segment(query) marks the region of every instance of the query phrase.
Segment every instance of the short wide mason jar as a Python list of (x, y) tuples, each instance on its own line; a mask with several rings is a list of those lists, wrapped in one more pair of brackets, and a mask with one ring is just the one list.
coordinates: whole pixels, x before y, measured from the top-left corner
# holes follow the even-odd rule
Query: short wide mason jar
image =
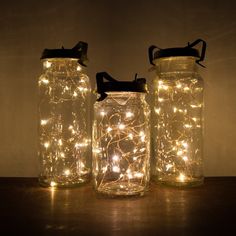
[[(95, 189), (98, 193), (109, 196), (130, 196), (134, 195), (139, 196), (143, 195), (147, 189), (149, 181), (149, 154), (150, 150), (149, 119), (149, 107), (145, 100), (146, 91), (146, 83), (145, 79), (136, 79), (133, 81), (119, 81), (115, 80), (106, 73), (97, 73), (97, 91), (100, 96), (94, 106), (93, 141), (93, 174)], [(103, 78), (109, 81), (104, 82)]]
[(68, 187), (77, 185), (89, 181), (91, 170), (91, 161), (90, 157), (91, 153), (90, 116), (90, 96), (91, 92), (89, 78), (84, 72), (84, 62), (86, 58), (87, 44), (80, 41), (73, 49), (45, 49), (42, 56), (43, 68), (43, 73), (38, 80), (39, 92), (39, 160), (40, 166), (39, 181), (41, 185), (55, 187)]
[[(156, 74), (152, 88), (153, 88), (152, 125), (152, 137), (154, 156), (152, 172), (155, 181), (163, 184), (177, 186), (195, 186), (203, 183), (203, 104), (203, 90), (204, 86), (203, 81), (198, 72), (199, 62), (204, 59), (206, 45), (204, 41), (199, 39), (185, 47), (181, 48), (176, 48), (158, 49), (154, 46), (149, 47), (149, 58), (151, 63), (154, 67)], [(203, 43), (202, 52), (200, 56), (198, 50), (192, 47), (201, 42)]]

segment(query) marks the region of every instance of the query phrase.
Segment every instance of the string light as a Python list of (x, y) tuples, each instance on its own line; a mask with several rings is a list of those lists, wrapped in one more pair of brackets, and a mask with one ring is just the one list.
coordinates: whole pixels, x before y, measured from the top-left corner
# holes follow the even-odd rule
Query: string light
[(39, 107), (40, 123), (39, 131), (40, 151), (40, 180), (44, 185), (53, 186), (68, 186), (88, 181), (91, 170), (90, 169), (88, 160), (89, 154), (89, 148), (90, 140), (89, 129), (87, 121), (89, 106), (90, 86), (88, 77), (81, 71), (82, 67), (78, 66), (77, 60), (69, 59), (52, 59), (44, 61), (45, 73), (39, 79), (39, 83), (40, 103)]
[(154, 145), (156, 156), (156, 164), (154, 170), (155, 175), (159, 181), (172, 184), (176, 183), (183, 184), (199, 180), (197, 174), (201, 172), (202, 165), (201, 156), (201, 152), (202, 148), (201, 143), (201, 124), (202, 102), (202, 84), (197, 80), (191, 80), (187, 78), (180, 78), (176, 75), (171, 76), (164, 79), (159, 79), (153, 83), (158, 85), (154, 89), (155, 96), (154, 99), (154, 113), (153, 113), (155, 122), (154, 129), (156, 139), (154, 139)]
[[(145, 99), (145, 95), (138, 94), (130, 92), (113, 92), (104, 100), (95, 104), (95, 121), (93, 129), (93, 158), (94, 162), (93, 167), (95, 186), (97, 191), (108, 194), (121, 195), (132, 195), (144, 191), (149, 177), (148, 169), (149, 151), (149, 132), (148, 119), (149, 111), (144, 99)], [(135, 106), (132, 104), (137, 104), (137, 101), (144, 104), (143, 109), (141, 112), (139, 106)], [(117, 109), (109, 109), (111, 105)]]

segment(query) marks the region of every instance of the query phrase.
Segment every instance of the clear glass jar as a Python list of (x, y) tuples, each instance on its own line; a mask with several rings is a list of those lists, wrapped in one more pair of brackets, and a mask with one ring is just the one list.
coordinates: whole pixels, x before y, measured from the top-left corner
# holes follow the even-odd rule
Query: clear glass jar
[[(152, 111), (153, 149), (154, 149), (154, 162), (152, 172), (156, 181), (163, 184), (178, 186), (195, 186), (203, 183), (203, 104), (203, 89), (204, 87), (203, 80), (198, 73), (198, 66), (196, 62), (196, 56), (198, 59), (198, 51), (190, 45), (188, 53), (193, 56), (183, 56), (187, 52), (181, 51), (182, 47), (175, 51), (181, 55), (170, 56), (171, 52), (166, 56), (165, 52), (157, 52), (154, 58), (154, 67), (157, 75), (153, 84), (153, 89), (154, 105)], [(204, 54), (200, 59), (204, 59)], [(205, 55), (205, 50), (202, 51)]]
[[(150, 150), (149, 121), (149, 107), (145, 100), (145, 89), (141, 92), (132, 91), (121, 91), (124, 86), (129, 90), (129, 86), (133, 87), (132, 82), (106, 82), (114, 85), (114, 88), (110, 88), (106, 90), (106, 98), (101, 101), (97, 101), (94, 105), (93, 141), (93, 171), (95, 190), (99, 193), (111, 196), (120, 196), (143, 195), (147, 188), (149, 181), (149, 154)], [(115, 90), (119, 87), (120, 91), (108, 91)], [(118, 84), (124, 84), (121, 86), (115, 86)], [(144, 80), (142, 81), (143, 84), (146, 88)]]
[[(43, 73), (40, 77), (38, 82), (39, 88), (39, 154), (40, 168), (39, 181), (41, 185), (55, 187), (67, 187), (76, 185), (89, 181), (91, 170), (91, 161), (90, 157), (91, 153), (90, 116), (90, 96), (91, 90), (88, 76), (83, 72), (83, 68), (78, 62), (78, 58), (43, 58)], [(72, 53), (68, 50), (67, 54)], [(62, 52), (58, 55), (64, 55)], [(54, 53), (53, 51), (48, 53)], [(66, 49), (61, 49), (62, 51)]]

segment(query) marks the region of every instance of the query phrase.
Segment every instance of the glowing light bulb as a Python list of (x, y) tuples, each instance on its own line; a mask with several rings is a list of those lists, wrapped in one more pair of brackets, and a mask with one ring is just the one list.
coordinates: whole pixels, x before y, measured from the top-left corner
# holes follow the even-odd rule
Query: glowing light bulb
[(145, 140), (145, 135), (143, 131), (142, 130), (139, 134), (141, 141), (144, 142)]
[(132, 141), (133, 138), (133, 134), (131, 133), (129, 133), (128, 136)]
[(44, 64), (46, 68), (50, 68), (52, 63), (48, 61), (47, 60)]
[(173, 107), (174, 114), (175, 113), (177, 112), (177, 108), (175, 107)]
[(45, 148), (47, 148), (51, 145), (50, 144), (49, 142), (45, 142), (44, 145)]
[(162, 98), (158, 98), (159, 103), (160, 102), (163, 102), (165, 100)]
[(197, 120), (197, 118), (193, 117), (192, 119), (195, 123)]
[(129, 111), (130, 112), (126, 112), (126, 118), (134, 117), (133, 116), (134, 114), (133, 113)]
[(188, 148), (188, 144), (185, 142), (183, 142), (182, 145), (183, 147)]
[(182, 88), (182, 85), (179, 83), (177, 83), (176, 87), (178, 88)]
[(117, 161), (119, 160), (119, 156), (118, 155), (114, 155), (112, 158), (112, 160), (116, 162)]
[(190, 89), (187, 85), (185, 88), (184, 86), (184, 91), (189, 91)]
[(109, 127), (107, 128), (107, 132), (109, 132), (113, 130), (111, 129), (113, 128)]
[(70, 175), (70, 170), (68, 169), (67, 168), (64, 172), (65, 175), (68, 176)]
[(63, 159), (65, 156), (64, 152), (61, 152), (60, 155)]
[(184, 151), (180, 150), (178, 152), (177, 150), (177, 155), (180, 156), (184, 153), (182, 152)]
[(58, 145), (62, 146), (62, 140), (60, 138), (58, 141)]
[(48, 120), (41, 120), (40, 123), (42, 126), (47, 124), (48, 122)]
[(100, 113), (101, 116), (105, 116), (106, 114), (106, 112), (102, 111)]
[(181, 172), (177, 178), (180, 182), (185, 182), (186, 176), (182, 173)]
[(113, 172), (119, 173), (120, 172), (120, 168), (117, 166), (113, 166), (112, 168)]
[(194, 104), (189, 105), (193, 108), (199, 108), (203, 105), (200, 104), (196, 105)]
[(185, 162), (188, 161), (188, 157), (187, 156), (183, 156), (182, 158)]
[(119, 124), (119, 126), (118, 126), (120, 130), (122, 130), (126, 127), (125, 126), (124, 124)]
[(51, 187), (55, 187), (57, 185), (56, 182), (52, 181), (51, 180), (50, 185)]
[(81, 71), (82, 69), (82, 68), (79, 64), (77, 67), (77, 71)]
[(41, 81), (43, 82), (41, 83), (48, 84), (49, 82), (49, 80), (45, 78), (44, 77)]
[(171, 164), (167, 164), (166, 167), (166, 171), (167, 171), (173, 167), (173, 165)]
[(154, 108), (155, 113), (160, 114), (160, 108)]
[(78, 96), (77, 92), (74, 91), (73, 96), (76, 97)]
[(192, 128), (192, 125), (190, 124), (185, 124), (184, 127), (187, 128)]

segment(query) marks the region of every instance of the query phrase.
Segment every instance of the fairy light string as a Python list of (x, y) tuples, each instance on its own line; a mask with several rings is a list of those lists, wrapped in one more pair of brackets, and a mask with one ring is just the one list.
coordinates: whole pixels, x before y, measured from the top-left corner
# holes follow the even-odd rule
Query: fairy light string
[(39, 79), (38, 83), (40, 96), (39, 111), (39, 140), (40, 172), (40, 179), (43, 183), (52, 187), (66, 185), (71, 185), (86, 181), (90, 173), (90, 169), (88, 163), (88, 159), (91, 142), (89, 132), (88, 121), (88, 110), (90, 91), (89, 78), (85, 74), (81, 72), (82, 68), (78, 64), (76, 60), (65, 59), (51, 59), (44, 61), (44, 66), (45, 72)]
[(160, 79), (160, 76), (155, 80), (154, 87), (155, 98), (154, 101), (154, 129), (155, 133), (154, 138), (154, 142), (156, 161), (154, 172), (157, 176), (159, 181), (182, 184), (194, 182), (201, 175), (202, 159), (202, 109), (203, 105), (202, 101), (203, 91), (203, 86), (201, 81), (197, 79), (183, 76), (180, 79), (178, 73), (175, 75), (166, 73), (166, 78), (163, 73)]
[(112, 92), (103, 102), (99, 102), (95, 104), (95, 116), (93, 145), (94, 165), (95, 184), (98, 191), (105, 193), (111, 193), (127, 195), (142, 191), (145, 189), (149, 176), (149, 132), (148, 119), (149, 113), (147, 105), (144, 102), (145, 95), (129, 92), (116, 93)]

